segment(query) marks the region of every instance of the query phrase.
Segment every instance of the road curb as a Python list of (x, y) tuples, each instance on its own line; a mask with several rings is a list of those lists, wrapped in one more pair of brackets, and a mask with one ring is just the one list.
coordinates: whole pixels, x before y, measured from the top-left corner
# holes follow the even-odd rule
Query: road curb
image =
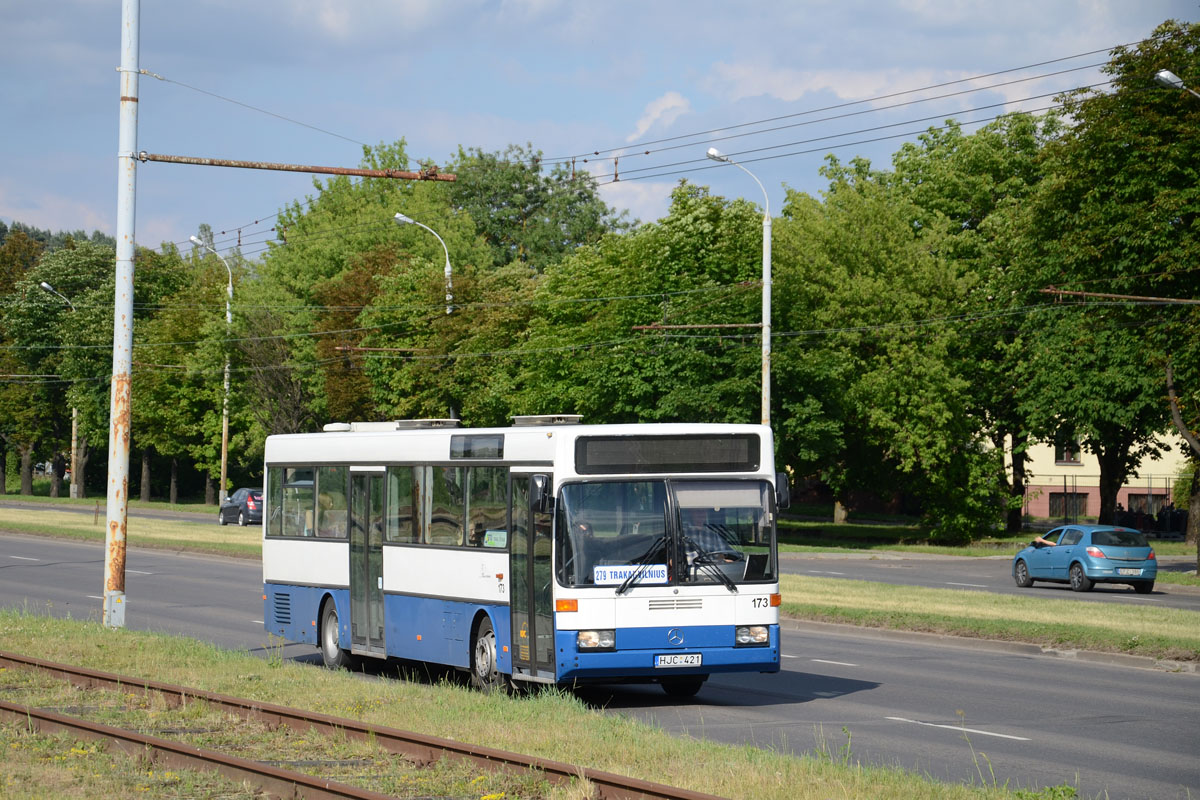
[(834, 633), (872, 638), (902, 640), (935, 644), (942, 644), (976, 650), (983, 649), (999, 652), (1077, 660), (1091, 663), (1187, 674), (1200, 674), (1200, 665), (1194, 662), (1185, 662), (1126, 654), (1049, 647), (1029, 642), (1015, 642), (915, 631), (907, 631), (804, 620), (784, 617), (779, 620), (782, 628), (798, 632), (821, 633)]

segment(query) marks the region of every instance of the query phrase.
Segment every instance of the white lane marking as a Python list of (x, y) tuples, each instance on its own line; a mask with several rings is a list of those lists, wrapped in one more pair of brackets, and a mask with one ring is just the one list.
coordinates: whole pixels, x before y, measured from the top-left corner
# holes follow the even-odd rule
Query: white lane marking
[(980, 584), (964, 583), (946, 582), (945, 585), (958, 586), (980, 588), (988, 588), (988, 586)]
[(1009, 735), (969, 728), (956, 725), (938, 724), (897, 717), (886, 717), (885, 719), (896, 721), (931, 727), (940, 728), (962, 732), (1020, 741), (1030, 741), (1030, 738)]
[(813, 658), (815, 659), (811, 659), (813, 662), (820, 663), (852, 667), (857, 667), (860, 665), (846, 662), (841, 662), (829, 660), (819, 659)]
[(138, 570), (126, 569), (126, 573), (138, 574), (147, 575), (151, 575), (155, 573), (151, 572), (141, 571)]
[(847, 573), (839, 572), (827, 571), (807, 570), (811, 574), (815, 574), (832, 575), (843, 576)]
[(799, 658), (798, 656), (785, 654), (781, 654), (782, 659), (783, 658), (788, 658), (792, 659)]
[(254, 624), (266, 624), (261, 620), (252, 620), (253, 625)]
[(38, 561), (41, 559), (28, 557), (14, 556), (10, 555), (9, 557), (13, 559), (19, 560), (34, 561)]
[(89, 599), (101, 600), (105, 599), (101, 596), (89, 595), (85, 596)]

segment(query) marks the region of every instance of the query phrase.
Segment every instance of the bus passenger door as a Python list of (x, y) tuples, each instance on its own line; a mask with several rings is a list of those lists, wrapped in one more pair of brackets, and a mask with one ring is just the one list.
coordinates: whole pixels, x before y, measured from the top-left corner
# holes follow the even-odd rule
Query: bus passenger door
[(350, 524), (350, 589), (351, 603), (350, 616), (353, 650), (385, 654), (384, 629), (384, 601), (382, 567), (384, 472), (359, 473), (351, 472)]
[(515, 674), (524, 674), (545, 680), (553, 680), (555, 676), (553, 614), (553, 596), (551, 515), (547, 513), (531, 513), (529, 507), (530, 475), (512, 474), (510, 517), (511, 544), (510, 557), (510, 572), (512, 576), (510, 614), (512, 627), (511, 638), (513, 645), (512, 660)]

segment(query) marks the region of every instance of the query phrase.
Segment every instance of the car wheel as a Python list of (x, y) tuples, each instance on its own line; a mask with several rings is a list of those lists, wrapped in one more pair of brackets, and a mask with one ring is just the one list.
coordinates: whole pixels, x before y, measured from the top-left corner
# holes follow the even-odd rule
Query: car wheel
[(1077, 562), (1071, 565), (1069, 574), (1071, 590), (1078, 592), (1086, 592), (1091, 590), (1094, 586), (1094, 582), (1086, 576), (1080, 564)]
[(321, 616), (320, 637), (320, 646), (323, 662), (327, 668), (336, 670), (348, 667), (351, 660), (349, 653), (345, 650), (340, 648), (339, 633), (339, 620), (334, 600), (328, 599), (325, 605)]
[(471, 682), (474, 687), (486, 693), (502, 691), (506, 688), (506, 681), (503, 675), (499, 672), (496, 657), (496, 638), (490, 619), (485, 616), (481, 621), (475, 634), (472, 651), (473, 652), (471, 678)]
[(219, 525), (223, 526), (227, 524), (227, 520), (226, 519), (223, 511), (218, 511), (218, 519)]
[(669, 696), (677, 698), (683, 698), (692, 697), (696, 695), (708, 677), (706, 674), (697, 676), (684, 676), (662, 680), (661, 685), (665, 693)]
[(1136, 593), (1143, 594), (1148, 594), (1153, 591), (1155, 583), (1154, 581), (1146, 581), (1132, 584), (1133, 587)]
[(1021, 588), (1027, 588), (1032, 586), (1034, 582), (1030, 576), (1025, 560), (1019, 560), (1016, 564), (1014, 570), (1014, 578), (1016, 585)]
[(237, 521), (239, 526), (245, 527), (247, 524), (245, 513), (243, 511), (239, 511)]

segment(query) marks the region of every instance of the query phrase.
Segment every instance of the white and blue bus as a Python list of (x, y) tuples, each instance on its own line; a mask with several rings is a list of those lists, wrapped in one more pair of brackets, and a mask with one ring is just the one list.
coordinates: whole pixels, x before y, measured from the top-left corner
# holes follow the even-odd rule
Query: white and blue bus
[(354, 658), (393, 658), (437, 663), (470, 671), (472, 683), (487, 690), (519, 682), (558, 683), (655, 682), (676, 697), (694, 695), (711, 673), (780, 670), (776, 514), (787, 498), (786, 479), (775, 473), (771, 432), (766, 426), (717, 424), (581, 425), (574, 416), (516, 417), (511, 428), (463, 429), (453, 420), (330, 424), (320, 433), (270, 436), (266, 441), (263, 564), (265, 629), (274, 635), (318, 646), (327, 667), (344, 667)]

